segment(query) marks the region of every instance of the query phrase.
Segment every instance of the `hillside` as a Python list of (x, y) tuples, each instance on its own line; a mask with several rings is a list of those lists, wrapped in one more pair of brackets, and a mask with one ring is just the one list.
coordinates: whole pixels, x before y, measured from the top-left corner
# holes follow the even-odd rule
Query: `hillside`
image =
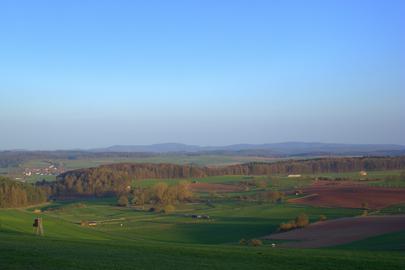
[(50, 185), (54, 194), (59, 195), (95, 195), (99, 196), (113, 192), (118, 193), (124, 190), (128, 187), (133, 179), (143, 179), (150, 178), (161, 179), (184, 178), (199, 178), (209, 176), (232, 175), (261, 175), (284, 174), (292, 174), (303, 173), (307, 174), (324, 173), (337, 173), (350, 172), (364, 170), (370, 171), (377, 170), (394, 170), (405, 169), (405, 156), (399, 157), (373, 157), (351, 158), (329, 158), (301, 160), (293, 160), (270, 163), (251, 163), (219, 167), (201, 167), (189, 165), (161, 164), (148, 164), (128, 163), (105, 165), (96, 168), (92, 168), (69, 171), (59, 175), (56, 182), (52, 183), (43, 183), (43, 185)]
[(399, 155), (405, 153), (405, 146), (390, 144), (348, 144), (326, 143), (289, 142), (282, 143), (262, 144), (237, 144), (225, 146), (207, 146), (189, 145), (177, 143), (167, 143), (147, 145), (117, 145), (105, 148), (93, 149), (89, 151), (94, 152), (108, 152), (149, 153), (205, 153), (228, 154), (251, 155), (274, 156), (311, 156), (334, 155)]

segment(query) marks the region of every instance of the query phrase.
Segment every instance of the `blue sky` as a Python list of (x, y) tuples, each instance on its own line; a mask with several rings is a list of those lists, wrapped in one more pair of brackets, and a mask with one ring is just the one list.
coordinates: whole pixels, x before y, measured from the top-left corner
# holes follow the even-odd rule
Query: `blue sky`
[(405, 1), (344, 1), (285, 1), (235, 1), (85, 1), (4, 1), (0, 1), (0, 149), (56, 149), (101, 147), (116, 144), (143, 144), (173, 142), (207, 145), (293, 141), (307, 141), (357, 143), (386, 143), (405, 144)]

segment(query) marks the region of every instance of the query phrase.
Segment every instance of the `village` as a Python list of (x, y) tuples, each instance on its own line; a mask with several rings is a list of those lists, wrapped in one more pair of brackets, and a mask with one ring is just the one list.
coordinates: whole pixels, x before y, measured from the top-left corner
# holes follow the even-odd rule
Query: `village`
[(57, 175), (64, 172), (65, 171), (63, 167), (55, 167), (57, 166), (52, 164), (47, 167), (41, 168), (25, 168), (23, 174), (25, 176), (39, 175), (43, 176), (48, 175)]
[(26, 180), (33, 178), (37, 179), (38, 178), (45, 177), (43, 178), (55, 177), (60, 174), (66, 171), (64, 167), (49, 161), (46, 161), (50, 164), (49, 165), (40, 167), (24, 167), (21, 174), (21, 170), (18, 174), (16, 174), (15, 180), (21, 181), (22, 182), (26, 182)]

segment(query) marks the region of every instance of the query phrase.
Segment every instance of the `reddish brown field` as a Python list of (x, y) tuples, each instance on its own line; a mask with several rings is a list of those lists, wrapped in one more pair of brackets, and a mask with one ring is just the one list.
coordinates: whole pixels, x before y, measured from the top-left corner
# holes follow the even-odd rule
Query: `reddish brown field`
[(363, 217), (343, 218), (335, 220), (314, 223), (303, 229), (292, 230), (288, 232), (273, 234), (264, 238), (271, 240), (290, 240), (293, 242), (287, 242), (280, 245), (285, 247), (308, 248), (316, 248), (330, 246), (334, 246), (344, 244), (374, 236), (397, 231), (404, 230), (405, 228), (405, 215), (399, 215), (397, 216), (375, 216)]
[(307, 204), (316, 206), (331, 207), (356, 208), (361, 208), (363, 203), (367, 204), (370, 209), (380, 209), (394, 204), (405, 203), (405, 189), (395, 188), (390, 188), (370, 187), (357, 182), (347, 181), (318, 181), (307, 188), (301, 190), (304, 195), (308, 195), (303, 197), (289, 200), (289, 202)]
[(219, 184), (207, 183), (191, 183), (190, 186), (191, 190), (195, 192), (236, 192), (241, 191), (244, 189), (242, 187), (234, 185)]

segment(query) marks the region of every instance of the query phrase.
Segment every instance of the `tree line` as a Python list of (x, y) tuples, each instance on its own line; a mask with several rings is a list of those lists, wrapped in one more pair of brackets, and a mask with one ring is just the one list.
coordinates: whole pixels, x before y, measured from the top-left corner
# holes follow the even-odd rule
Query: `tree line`
[(43, 188), (37, 187), (32, 185), (14, 181), (4, 177), (0, 177), (0, 208), (21, 207), (41, 203), (46, 202), (48, 197), (46, 192)]
[(377, 170), (394, 170), (405, 169), (405, 156), (399, 157), (365, 157), (331, 158), (323, 158), (300, 160), (290, 160), (271, 163), (263, 163), (255, 162), (243, 164), (220, 167), (200, 167), (192, 165), (161, 164), (141, 163), (127, 163), (104, 165), (94, 168), (82, 169), (66, 172), (58, 176), (56, 182), (50, 183), (43, 182), (38, 184), (48, 188), (49, 192), (57, 196), (81, 195), (90, 196), (102, 196), (110, 194), (119, 194), (130, 188), (132, 180), (153, 178), (158, 179), (187, 178), (198, 178), (210, 176), (231, 175), (263, 175), (286, 174), (302, 174), (335, 173), (350, 172), (364, 170), (368, 171)]

